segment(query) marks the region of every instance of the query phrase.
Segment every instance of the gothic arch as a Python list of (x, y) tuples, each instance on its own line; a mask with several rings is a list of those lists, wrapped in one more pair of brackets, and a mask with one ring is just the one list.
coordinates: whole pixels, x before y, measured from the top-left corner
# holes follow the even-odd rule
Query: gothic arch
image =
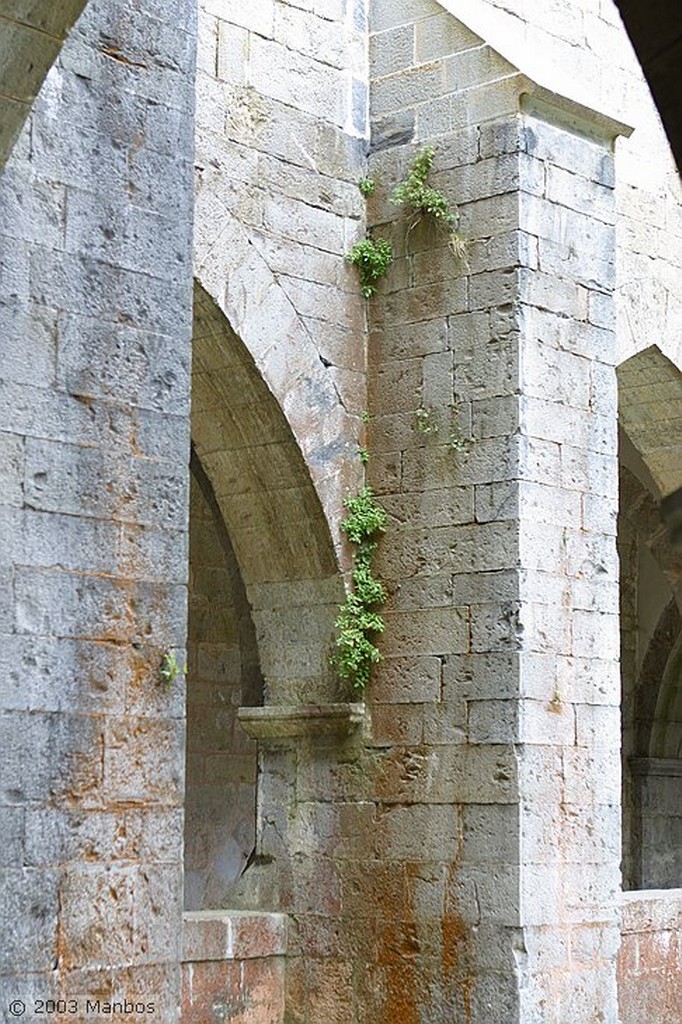
[(276, 401), (305, 462), (310, 479), (326, 516), (340, 563), (344, 565), (344, 548), (339, 527), (343, 511), (343, 497), (361, 485), (361, 468), (357, 458), (358, 419), (347, 412), (335, 385), (294, 306), (247, 231), (230, 212), (211, 188), (204, 188), (199, 184), (196, 194), (195, 223), (195, 275), (200, 286), (227, 319), (262, 377), (267, 392)]
[(655, 485), (657, 500), (682, 486), (682, 372), (654, 345), (639, 352), (621, 364), (617, 369), (619, 392), (619, 421), (641, 458)]
[(650, 749), (650, 756), (665, 759), (682, 759), (682, 633), (677, 639), (668, 659), (663, 674), (651, 730)]
[[(313, 703), (336, 697), (336, 683), (327, 663), (334, 639), (334, 619), (344, 590), (327, 519), (300, 449), (280, 405), (267, 384), (251, 353), (207, 291), (198, 282), (195, 287), (192, 393), (192, 435), (195, 451), (208, 478), (230, 538), (252, 611), (267, 699), (275, 703)], [(274, 318), (268, 327), (271, 341), (281, 322)], [(249, 312), (259, 313), (249, 300), (245, 303)], [(277, 342), (263, 354), (277, 350)]]
[(682, 466), (679, 428), (682, 421), (682, 374), (654, 345), (632, 357), (618, 368), (621, 469), (621, 503), (619, 519), (619, 551), (621, 559), (621, 619), (623, 692), (624, 868), (625, 885), (637, 888), (679, 887), (682, 867), (677, 836), (681, 822), (678, 814), (682, 766), (680, 754), (682, 727), (682, 641), (680, 613), (682, 609), (682, 553), (674, 549), (660, 516), (661, 497), (682, 484)]
[(58, 56), (65, 38), (86, 5), (87, 0), (61, 0), (54, 2), (7, 0), (0, 15), (0, 28), (6, 41), (3, 46), (0, 67), (0, 169), (4, 166), (48, 71)]

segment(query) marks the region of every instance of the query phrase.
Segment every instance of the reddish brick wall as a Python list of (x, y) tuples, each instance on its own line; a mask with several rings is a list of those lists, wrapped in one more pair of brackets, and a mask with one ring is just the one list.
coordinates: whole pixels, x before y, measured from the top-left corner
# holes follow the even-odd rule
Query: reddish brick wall
[(622, 909), (622, 941), (618, 961), (618, 987), (621, 1024), (642, 1024), (646, 1021), (657, 1024), (679, 1024), (682, 1002), (682, 889), (669, 890), (653, 890), (624, 893)]
[(181, 1024), (218, 1024), (228, 1020), (233, 1024), (282, 1024), (284, 1013), (284, 954), (286, 950), (286, 916), (281, 914), (231, 911), (187, 912), (184, 917), (184, 950), (182, 970), (182, 999)]

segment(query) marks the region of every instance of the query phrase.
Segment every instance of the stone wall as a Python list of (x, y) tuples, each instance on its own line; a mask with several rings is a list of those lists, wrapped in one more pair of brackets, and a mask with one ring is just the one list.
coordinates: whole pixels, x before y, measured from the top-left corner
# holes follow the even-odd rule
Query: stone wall
[(361, 430), (360, 414), (367, 407), (363, 309), (353, 271), (344, 258), (354, 240), (364, 233), (364, 205), (356, 184), (365, 169), (367, 105), (365, 0), (326, 0), (313, 4), (275, 0), (227, 5), (217, 0), (206, 0), (200, 5), (196, 141), (197, 163), (195, 259), (196, 277), (243, 342), (282, 410), (304, 458), (330, 527), (339, 559), (345, 559), (339, 528), (343, 498), (359, 482), (359, 465), (354, 458)]
[(622, 940), (618, 961), (618, 983), (619, 1007), (621, 1024), (638, 1024), (649, 1019), (659, 1024), (677, 1024), (682, 997), (682, 958), (680, 948), (680, 933), (682, 926), (682, 893), (679, 889), (624, 894), (621, 902), (622, 924)]
[(173, 648), (182, 662), (186, 625), (187, 524), (194, 26), (193, 5), (142, 1), (122, 12), (118, 3), (91, 3), (50, 72), (0, 181), (2, 363), (2, 552), (0, 556), (2, 659), (2, 804), (3, 843), (2, 1001), (51, 996), (151, 999), (164, 1020), (175, 1021), (179, 996), (180, 925), (182, 909), (183, 687), (159, 685), (162, 653)]
[[(433, 180), (460, 209), (462, 231), (472, 244), (458, 265), (441, 234), (422, 225), (407, 232), (408, 220), (380, 198), (369, 203), (375, 232), (391, 238), (400, 258), (370, 310), (370, 386), (372, 474), (392, 517), (378, 566), (392, 593), (382, 648), (387, 658), (370, 696), (375, 740), (383, 744), (391, 804), (379, 817), (392, 831), (392, 856), (403, 862), (420, 858), (404, 836), (434, 837), (430, 910), (411, 909), (411, 936), (393, 962), (393, 986), (416, 1019), (446, 1019), (453, 1006), (465, 1020), (615, 1020), (616, 895), (619, 883), (618, 642), (615, 522), (617, 471), (615, 426), (614, 175), (607, 123), (538, 90), (453, 18), (446, 27), (435, 5), (376, 5), (371, 167), (384, 195), (404, 175), (420, 144), (437, 148)], [(390, 706), (400, 691), (408, 706)]]
[(0, 167), (4, 164), (13, 147), (46, 75), (60, 51), (65, 37), (85, 6), (85, 0), (66, 0), (58, 5), (28, 5), (20, 0), (13, 0), (4, 4), (0, 19), (3, 65), (0, 83)]
[[(243, 899), (269, 900), (291, 918), (286, 1008), (293, 1021), (439, 1021), (615, 1019), (619, 826), (617, 585), (614, 518), (616, 470), (613, 280), (613, 170), (610, 137), (619, 127), (537, 89), (453, 20), (446, 34), (438, 10), (426, 3), (410, 8), (384, 4), (375, 10), (372, 174), (380, 184), (367, 209), (374, 230), (391, 238), (399, 257), (369, 310), (370, 478), (389, 510), (390, 524), (378, 554), (378, 569), (389, 589), (382, 663), (369, 693), (367, 724), (348, 735), (271, 736), (262, 749), (261, 811), (256, 870)], [(445, 239), (427, 225), (414, 226), (386, 198), (425, 142), (438, 146), (433, 182), (461, 207), (461, 228), (471, 242), (466, 261), (457, 263)], [(381, 35), (395, 36), (382, 54)]]
[(217, 1024), (227, 1019), (243, 1024), (284, 1024), (284, 955), (287, 950), (287, 921), (282, 914), (231, 912), (186, 913), (184, 919), (182, 1024)]
[[(225, 523), (246, 593), (214, 603), (204, 621), (222, 649), (236, 658), (235, 607), (253, 608), (253, 636), (238, 645), (271, 704), (315, 704), (278, 710), (283, 732), (262, 738), (255, 860), (228, 896), (238, 906), (285, 912), (290, 926), (285, 979), (282, 946), (235, 954), (233, 926), (218, 919), (184, 948), (186, 1020), (234, 1011), (248, 1021), (280, 1020), (283, 985), (291, 1024), (510, 1023), (615, 1022), (619, 821), (617, 627), (614, 253), (619, 249), (621, 352), (642, 348), (655, 331), (677, 360), (679, 193), (660, 154), (659, 128), (645, 117), (614, 195), (613, 138), (625, 128), (587, 106), (598, 96), (604, 47), (620, 62), (623, 45), (609, 4), (543, 5), (537, 25), (518, 20), (527, 55), (564, 54), (532, 74), (505, 40), (511, 14), (496, 3), (457, 1), (472, 17), (465, 26), (429, 0), (376, 0), (370, 11), (372, 154), (367, 164), (366, 4), (205, 1), (200, 5), (192, 434), (214, 506), (211, 538)], [(183, 710), (180, 686), (158, 685), (163, 651), (183, 654), (186, 614), (193, 5), (144, 0), (132, 10), (93, 0), (54, 68), (2, 179), (2, 257), (5, 522), (9, 541), (0, 564), (7, 772), (2, 811), (7, 831), (7, 994), (156, 995), (165, 1020), (177, 1020), (180, 950)], [(348, 554), (339, 530), (345, 496), (360, 485), (364, 409), (370, 409), (370, 477), (390, 516), (377, 567), (389, 590), (381, 663), (363, 715), (354, 706), (316, 707), (343, 696), (327, 662)], [(433, 180), (459, 208), (468, 250), (459, 260), (434, 227), (409, 221), (386, 197), (426, 142), (438, 149)], [(376, 301), (364, 308), (346, 254), (368, 223), (395, 243), (397, 259)], [(236, 786), (232, 753), (190, 700), (191, 782), (196, 783), (213, 756), (223, 785)], [(195, 560), (194, 616), (208, 605), (207, 555)], [(202, 626), (190, 657), (190, 685), (224, 684), (201, 669)], [(380, 184), (367, 210), (356, 185), (367, 167)], [(226, 558), (216, 568), (220, 588), (238, 575)], [(632, 75), (625, 65), (616, 87), (628, 105)], [(197, 496), (196, 530), (209, 520)], [(191, 901), (212, 904), (220, 887)], [(228, 873), (245, 860), (246, 839)]]
[(631, 138), (618, 141), (616, 159), (618, 184), (616, 189), (618, 249), (616, 291), (618, 362), (654, 343), (678, 366), (682, 365), (680, 322), (682, 317), (682, 184), (648, 87), (613, 0), (573, 0), (569, 5), (556, 0), (531, 5), (520, 0), (445, 0), (442, 4), (534, 80), (635, 127)]

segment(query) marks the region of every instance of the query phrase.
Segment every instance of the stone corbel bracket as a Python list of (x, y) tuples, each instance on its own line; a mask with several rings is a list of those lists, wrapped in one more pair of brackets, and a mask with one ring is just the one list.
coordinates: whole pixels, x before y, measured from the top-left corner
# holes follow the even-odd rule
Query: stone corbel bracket
[(243, 707), (238, 710), (238, 720), (245, 732), (251, 737), (261, 742), (279, 742), (283, 740), (298, 738), (316, 739), (320, 737), (341, 739), (351, 734), (363, 724), (365, 719), (365, 705), (361, 703), (334, 703), (319, 705), (272, 705), (256, 707)]

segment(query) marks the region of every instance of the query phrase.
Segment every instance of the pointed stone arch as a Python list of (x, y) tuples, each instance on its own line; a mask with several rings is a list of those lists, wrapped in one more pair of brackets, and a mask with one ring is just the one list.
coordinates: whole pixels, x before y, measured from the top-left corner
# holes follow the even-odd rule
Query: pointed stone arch
[(359, 420), (347, 411), (336, 386), (296, 309), (249, 234), (210, 188), (199, 187), (196, 194), (195, 223), (195, 273), (198, 283), (225, 317), (249, 354), (269, 393), (277, 403), (300, 452), (329, 526), (339, 562), (347, 568), (346, 555), (340, 528), (343, 511), (343, 498), (362, 484), (362, 473), (357, 455)]
[[(206, 289), (195, 283), (192, 427), (194, 449), (211, 484), (235, 553), (253, 615), (267, 701), (274, 703), (316, 703), (335, 698), (337, 685), (328, 663), (333, 643), (336, 612), (343, 595), (343, 584), (327, 518), (300, 448), (283, 411), (247, 347)], [(277, 318), (270, 321), (270, 339), (277, 333)]]
[(8, 0), (0, 14), (0, 30), (5, 41), (2, 50), (2, 61), (0, 65), (0, 169), (4, 166), (48, 71), (56, 59), (71, 28), (85, 7), (87, 0), (61, 0), (57, 3), (31, 2), (24, 0)]
[(672, 361), (665, 356), (657, 346), (653, 345), (632, 356), (617, 368), (619, 392), (619, 421), (641, 458), (655, 484), (658, 499), (678, 489), (682, 484), (682, 374)]
[(682, 373), (655, 345), (641, 351), (618, 367), (621, 468), (621, 503), (619, 523), (619, 545), (621, 556), (621, 595), (623, 690), (624, 867), (625, 885), (637, 888), (679, 887), (682, 862), (677, 851), (680, 817), (673, 811), (679, 801), (682, 778), (682, 635), (680, 631), (682, 604), (682, 553), (675, 549), (659, 515), (661, 498), (682, 484), (682, 445), (679, 438), (682, 421)]

